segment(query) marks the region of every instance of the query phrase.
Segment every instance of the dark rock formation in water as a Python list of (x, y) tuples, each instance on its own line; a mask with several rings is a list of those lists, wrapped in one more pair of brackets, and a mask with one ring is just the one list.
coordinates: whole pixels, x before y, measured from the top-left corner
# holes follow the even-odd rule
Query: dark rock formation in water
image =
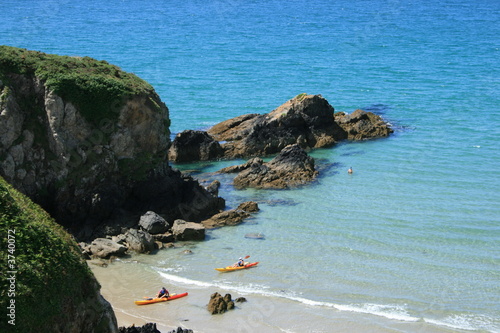
[(240, 172), (234, 179), (234, 184), (236, 188), (244, 188), (248, 187), (261, 188), (276, 188), (283, 189), (303, 185), (314, 180), (318, 173), (315, 169), (314, 159), (308, 155), (302, 148), (295, 144), (285, 147), (274, 159), (267, 163), (252, 163), (250, 167)]
[(352, 113), (348, 114), (341, 112), (335, 114), (335, 120), (343, 129), (347, 134), (347, 140), (363, 140), (390, 136), (389, 135), (394, 132), (390, 127), (381, 117), (370, 112), (358, 109)]
[(260, 211), (257, 203), (253, 201), (249, 201), (241, 204), (235, 209), (224, 211), (214, 215), (208, 219), (201, 222), (207, 229), (211, 229), (226, 226), (233, 226), (241, 223), (245, 219), (250, 217), (252, 215), (249, 213)]
[(186, 130), (177, 134), (173, 141), (168, 153), (169, 160), (176, 162), (184, 162), (201, 161), (218, 159), (224, 155), (221, 145), (205, 132), (203, 131)]
[(304, 148), (316, 148), (330, 146), (336, 142), (346, 138), (346, 134), (334, 120), (334, 108), (320, 95), (314, 95), (300, 94), (267, 114), (247, 114), (219, 123), (208, 130), (209, 134), (218, 141), (224, 141), (223, 146), (226, 158), (234, 158), (256, 156), (263, 156), (277, 153), (289, 144), (297, 144)]

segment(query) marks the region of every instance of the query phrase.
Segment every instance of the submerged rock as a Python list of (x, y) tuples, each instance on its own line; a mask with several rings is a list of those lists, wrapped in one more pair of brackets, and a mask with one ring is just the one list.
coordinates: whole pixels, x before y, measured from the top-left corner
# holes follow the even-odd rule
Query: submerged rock
[(245, 233), (245, 238), (256, 239), (265, 239), (265, 238), (264, 234), (260, 233), (247, 233), (246, 235)]

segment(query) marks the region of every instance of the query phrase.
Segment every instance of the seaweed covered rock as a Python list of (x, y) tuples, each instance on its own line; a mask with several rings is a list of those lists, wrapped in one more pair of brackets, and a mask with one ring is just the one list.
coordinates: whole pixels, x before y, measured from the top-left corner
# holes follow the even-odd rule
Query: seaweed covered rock
[[(118, 332), (115, 315), (110, 305), (100, 294), (100, 286), (82, 257), (78, 245), (71, 236), (44, 211), (25, 196), (14, 189), (0, 176), (0, 233), (6, 237), (0, 238), (0, 246), (4, 249), (14, 249), (15, 260), (9, 262), (11, 271), (16, 271), (8, 277), (14, 279), (14, 284), (5, 277), (0, 280), (1, 307), (14, 306), (14, 312), (12, 317), (7, 316), (0, 324), (0, 331), (7, 332), (15, 328), (15, 332), (72, 332), (76, 333), (97, 332)], [(8, 251), (0, 251), (0, 259), (7, 264)], [(8, 244), (14, 244), (15, 248), (9, 247)]]

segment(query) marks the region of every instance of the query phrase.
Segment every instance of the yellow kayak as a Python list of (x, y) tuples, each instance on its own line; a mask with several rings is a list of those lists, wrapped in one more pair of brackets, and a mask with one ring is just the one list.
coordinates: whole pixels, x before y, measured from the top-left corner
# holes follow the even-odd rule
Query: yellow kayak
[(260, 262), (256, 262), (252, 263), (248, 263), (243, 266), (239, 266), (235, 267), (236, 266), (228, 266), (224, 268), (215, 268), (217, 271), (224, 272), (239, 270), (249, 268), (254, 266), (258, 264)]

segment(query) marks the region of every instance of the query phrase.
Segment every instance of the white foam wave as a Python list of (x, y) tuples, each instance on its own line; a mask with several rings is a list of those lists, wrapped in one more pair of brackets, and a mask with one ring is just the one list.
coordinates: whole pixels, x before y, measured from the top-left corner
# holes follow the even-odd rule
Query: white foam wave
[(192, 285), (200, 287), (207, 287), (216, 286), (212, 283), (210, 283), (201, 281), (193, 280), (170, 274), (168, 274), (164, 272), (159, 272), (160, 275), (168, 280), (180, 283), (187, 285)]
[(166, 279), (178, 283), (201, 288), (215, 287), (231, 291), (235, 291), (241, 294), (253, 294), (271, 297), (282, 298), (301, 303), (308, 306), (316, 307), (331, 308), (340, 311), (344, 311), (374, 315), (393, 320), (408, 322), (415, 322), (422, 320), (430, 324), (457, 329), (470, 330), (485, 329), (491, 332), (500, 332), (491, 326), (491, 321), (486, 318), (481, 318), (480, 323), (478, 318), (473, 319), (462, 316), (449, 317), (442, 320), (437, 320), (412, 316), (403, 305), (387, 305), (373, 304), (369, 303), (356, 305), (345, 305), (328, 302), (316, 301), (298, 296), (292, 293), (278, 292), (269, 291), (269, 287), (255, 284), (249, 284), (244, 286), (238, 285), (234, 285), (230, 282), (219, 281), (205, 282), (186, 278), (159, 271), (159, 274)]
[(435, 325), (448, 327), (454, 329), (468, 330), (472, 331), (483, 330), (490, 332), (499, 333), (500, 329), (497, 325), (495, 328), (494, 320), (488, 317), (484, 316), (457, 315), (456, 315), (445, 318), (441, 320), (427, 319), (423, 319), (427, 322)]

